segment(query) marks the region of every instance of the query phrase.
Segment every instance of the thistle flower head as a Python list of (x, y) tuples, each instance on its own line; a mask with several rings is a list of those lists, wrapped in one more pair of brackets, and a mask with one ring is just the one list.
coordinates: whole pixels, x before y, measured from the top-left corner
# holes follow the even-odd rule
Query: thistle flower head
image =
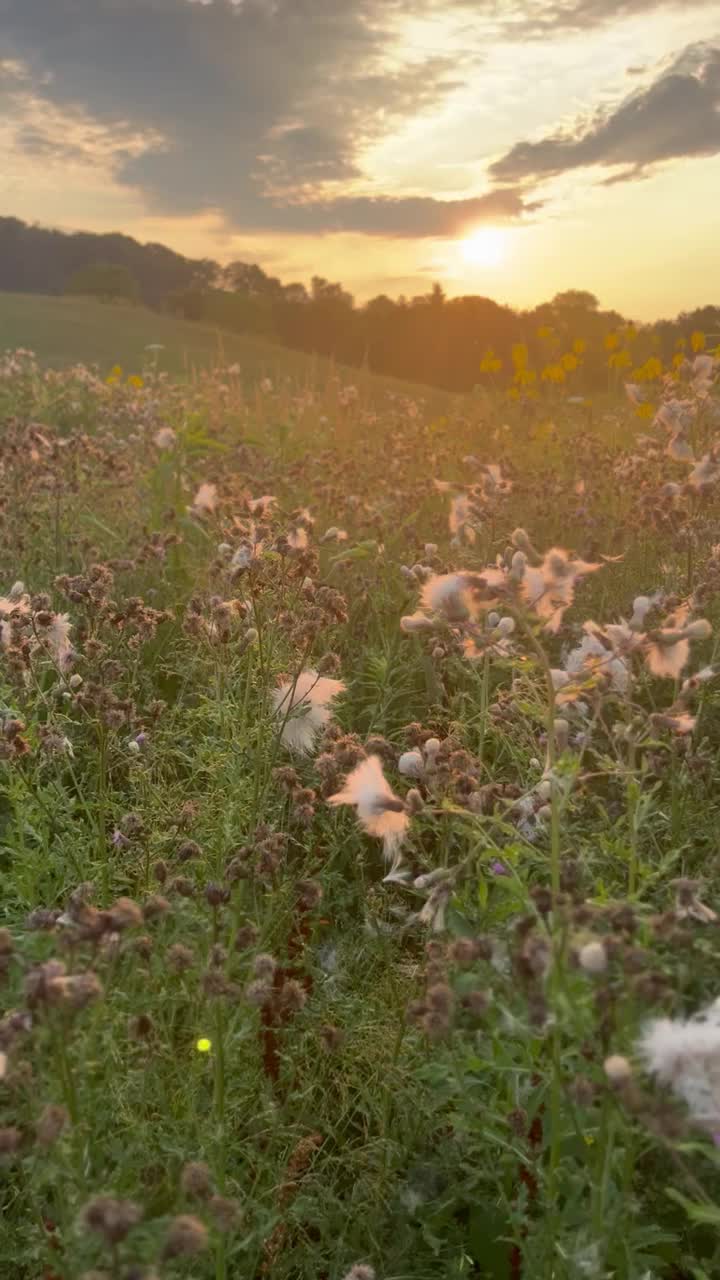
[(670, 1085), (676, 1095), (684, 1100), (694, 1121), (701, 1127), (714, 1134), (720, 1130), (720, 1001), (716, 1000), (712, 1005), (690, 1019), (659, 1018), (649, 1022), (642, 1033), (638, 1046), (639, 1053), (649, 1073), (663, 1083)]
[(217, 488), (215, 484), (204, 482), (199, 487), (196, 492), (190, 509), (192, 514), (200, 516), (212, 514), (216, 509), (218, 502)]
[(390, 861), (395, 858), (409, 825), (409, 819), (402, 800), (394, 794), (383, 774), (382, 765), (379, 756), (370, 756), (359, 764), (346, 778), (342, 790), (327, 799), (331, 806), (350, 805), (355, 806), (359, 823), (367, 833), (383, 840), (385, 857)]
[(573, 602), (575, 586), (578, 579), (601, 568), (601, 564), (572, 559), (564, 549), (555, 547), (548, 550), (539, 566), (527, 565), (520, 584), (521, 594), (527, 606), (545, 621), (545, 630), (553, 633), (559, 629), (564, 613)]
[(329, 705), (347, 688), (343, 682), (319, 675), (317, 671), (309, 669), (300, 674), (295, 681), (285, 681), (272, 695), (276, 715), (284, 721), (281, 736), (283, 745), (296, 752), (306, 754), (311, 751), (318, 735), (330, 721), (332, 713)]
[[(680, 676), (689, 659), (691, 640), (703, 640), (708, 638), (712, 631), (711, 624), (705, 619), (697, 619), (684, 626), (673, 625), (661, 628), (649, 633), (647, 637), (646, 657), (647, 665), (653, 675), (675, 678)], [(669, 621), (676, 622), (682, 620), (682, 614), (677, 614)]]
[(413, 749), (402, 754), (398, 762), (398, 771), (405, 776), (418, 778), (423, 775), (425, 766), (422, 754), (418, 749)]
[(177, 443), (177, 437), (175, 431), (171, 428), (166, 426), (159, 429), (153, 437), (153, 441), (157, 448), (161, 450), (169, 450)]

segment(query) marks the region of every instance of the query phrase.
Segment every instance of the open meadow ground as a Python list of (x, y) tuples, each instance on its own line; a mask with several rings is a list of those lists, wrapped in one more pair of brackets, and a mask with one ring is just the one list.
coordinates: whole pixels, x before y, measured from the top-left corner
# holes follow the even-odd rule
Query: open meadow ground
[[(252, 335), (240, 335), (141, 306), (117, 301), (105, 303), (89, 298), (0, 292), (0, 351), (19, 348), (32, 351), (43, 365), (62, 369), (77, 363), (95, 369), (103, 379), (117, 366), (126, 376), (141, 375), (150, 368), (191, 382), (202, 373), (219, 367), (232, 368), (247, 390), (266, 379), (291, 378), (295, 388), (324, 388), (337, 374), (331, 359), (315, 358)], [(435, 407), (443, 407), (451, 398), (438, 389), (413, 387), (394, 378), (374, 376), (363, 370), (345, 371), (347, 381), (353, 382), (366, 400), (391, 392), (420, 395)]]
[(0, 590), (0, 991), (0, 1275), (17, 1280), (599, 1280), (713, 1280), (720, 1272), (720, 995), (717, 624), (720, 620), (720, 409), (713, 356), (687, 361), (660, 385), (654, 419), (620, 396), (593, 414), (551, 388), (540, 402), (478, 394), (462, 402), (308, 365), (300, 356), (206, 331), (142, 312), (59, 299), (46, 320), (37, 299), (1, 299), (0, 342), (39, 350), (0, 358)]

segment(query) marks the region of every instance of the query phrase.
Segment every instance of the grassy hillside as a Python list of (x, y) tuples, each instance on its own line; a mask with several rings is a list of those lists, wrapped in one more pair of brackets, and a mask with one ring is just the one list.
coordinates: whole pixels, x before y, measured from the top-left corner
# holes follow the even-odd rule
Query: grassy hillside
[[(244, 380), (252, 384), (267, 376), (275, 379), (286, 377), (317, 387), (339, 371), (330, 360), (305, 355), (250, 336), (235, 335), (136, 306), (117, 303), (107, 304), (84, 298), (0, 293), (0, 351), (20, 347), (33, 350), (44, 364), (60, 367), (73, 363), (97, 364), (103, 374), (118, 363), (126, 373), (141, 372), (148, 362), (157, 359), (159, 368), (175, 375), (192, 376), (194, 371), (239, 363)], [(365, 394), (393, 389), (405, 394), (421, 395), (437, 404), (449, 400), (445, 393), (386, 378), (379, 378), (355, 368), (342, 374)], [(157, 343), (164, 348), (159, 351), (147, 351)]]

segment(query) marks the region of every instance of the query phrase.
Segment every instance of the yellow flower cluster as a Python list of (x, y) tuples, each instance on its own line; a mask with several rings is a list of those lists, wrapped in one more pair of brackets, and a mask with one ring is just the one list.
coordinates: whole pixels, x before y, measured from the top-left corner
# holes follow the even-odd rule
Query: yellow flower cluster
[[(110, 386), (117, 385), (121, 382), (123, 374), (122, 366), (117, 364), (111, 369), (110, 373), (105, 380), (106, 384)], [(144, 380), (138, 375), (133, 374), (128, 376), (127, 381), (127, 385), (136, 389), (141, 389), (144, 385)]]
[(610, 368), (618, 370), (629, 368), (633, 362), (629, 351), (625, 348), (618, 350), (612, 348), (608, 363)]
[(663, 371), (662, 361), (658, 357), (652, 356), (642, 365), (633, 370), (632, 378), (636, 382), (646, 382), (653, 381), (662, 377)]
[(493, 348), (489, 347), (484, 353), (480, 363), (480, 369), (481, 373), (489, 373), (493, 374), (501, 371), (503, 366), (500, 358), (496, 356)]

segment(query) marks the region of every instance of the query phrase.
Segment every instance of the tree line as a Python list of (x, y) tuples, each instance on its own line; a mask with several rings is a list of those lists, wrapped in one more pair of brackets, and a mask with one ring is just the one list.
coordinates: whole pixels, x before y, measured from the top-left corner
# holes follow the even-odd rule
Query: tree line
[[(211, 259), (190, 259), (158, 243), (142, 244), (125, 234), (70, 233), (32, 225), (10, 216), (0, 218), (0, 290), (46, 294), (70, 293), (135, 302), (235, 332), (256, 334), (302, 351), (330, 356), (346, 364), (369, 367), (374, 372), (463, 392), (493, 379), (505, 385), (512, 376), (522, 385), (525, 369), (584, 391), (607, 384), (609, 366), (625, 377), (654, 357), (668, 363), (683, 342), (690, 344), (692, 333), (703, 332), (720, 342), (720, 306), (709, 305), (650, 325), (632, 326), (619, 312), (602, 310), (595, 295), (583, 290), (567, 290), (533, 309), (521, 311), (477, 294), (448, 298), (437, 283), (425, 294), (394, 299), (382, 294), (359, 306), (341, 285), (315, 275), (309, 286), (296, 282), (285, 284), (256, 265), (237, 261), (224, 266)], [(614, 354), (607, 335), (617, 335), (621, 351)]]

